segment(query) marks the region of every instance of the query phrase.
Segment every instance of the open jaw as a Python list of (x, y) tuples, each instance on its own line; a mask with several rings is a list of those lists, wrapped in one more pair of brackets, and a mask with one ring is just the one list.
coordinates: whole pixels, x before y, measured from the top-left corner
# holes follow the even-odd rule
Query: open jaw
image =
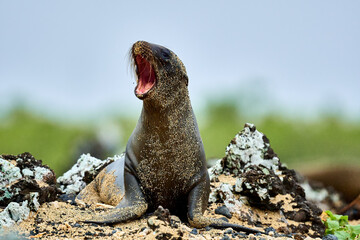
[(148, 61), (140, 55), (135, 56), (135, 60), (137, 67), (137, 74), (138, 78), (137, 85), (135, 89), (135, 93), (137, 97), (141, 98), (145, 96), (155, 85), (156, 81), (156, 77), (154, 69), (150, 63), (149, 61)]

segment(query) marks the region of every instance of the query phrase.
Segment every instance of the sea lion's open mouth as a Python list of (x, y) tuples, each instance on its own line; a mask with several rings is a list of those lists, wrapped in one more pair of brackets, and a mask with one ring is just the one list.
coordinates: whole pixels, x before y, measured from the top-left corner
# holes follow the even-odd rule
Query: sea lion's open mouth
[(140, 55), (136, 55), (135, 60), (135, 61), (137, 68), (137, 74), (138, 78), (137, 85), (135, 89), (135, 93), (137, 97), (142, 98), (155, 86), (156, 81), (156, 77), (154, 69), (150, 63), (149, 61), (148, 61)]

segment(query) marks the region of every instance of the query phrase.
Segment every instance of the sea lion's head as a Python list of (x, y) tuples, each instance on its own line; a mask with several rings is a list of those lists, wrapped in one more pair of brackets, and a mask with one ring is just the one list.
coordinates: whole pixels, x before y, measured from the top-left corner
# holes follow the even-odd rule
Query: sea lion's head
[(169, 101), (171, 96), (175, 95), (179, 88), (186, 88), (188, 83), (188, 79), (185, 67), (181, 60), (177, 56), (177, 55), (170, 50), (162, 46), (142, 41), (138, 41), (132, 46), (130, 55), (137, 78), (137, 84), (135, 88), (135, 95), (140, 99), (155, 99), (160, 100), (160, 99)]

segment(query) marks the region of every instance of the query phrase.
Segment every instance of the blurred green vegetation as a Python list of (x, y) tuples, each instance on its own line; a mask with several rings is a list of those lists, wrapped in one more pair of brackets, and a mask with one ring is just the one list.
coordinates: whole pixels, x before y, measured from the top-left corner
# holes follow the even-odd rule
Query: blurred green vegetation
[[(291, 167), (312, 162), (360, 164), (359, 158), (360, 154), (360, 123), (349, 122), (343, 119), (332, 116), (325, 116), (317, 120), (291, 119), (282, 115), (271, 114), (261, 117), (250, 117), (242, 116), (235, 103), (229, 100), (209, 104), (198, 118), (198, 122), (206, 153), (208, 159), (213, 158), (222, 158), (230, 141), (243, 127), (246, 122), (254, 123), (259, 131), (265, 133), (270, 140), (271, 145), (282, 161), (286, 163)], [(71, 167), (81, 153), (91, 152), (92, 147), (100, 148), (92, 142), (96, 135), (94, 126), (90, 124), (71, 124), (63, 122), (58, 122), (45, 117), (34, 114), (19, 107), (0, 119), (0, 154), (18, 154), (26, 151), (31, 153), (38, 159), (42, 159), (44, 163), (49, 165), (59, 175)], [(117, 148), (116, 152), (106, 152), (106, 148), (101, 150), (104, 157), (123, 151), (127, 140), (135, 126), (137, 119), (126, 117), (118, 117), (114, 120), (119, 126), (122, 146)]]
[(360, 123), (349, 122), (331, 114), (323, 116), (316, 120), (297, 119), (293, 119), (279, 115), (271, 114), (261, 117), (249, 117), (241, 116), (234, 103), (230, 101), (211, 104), (207, 109), (205, 124), (201, 129), (201, 134), (206, 152), (208, 158), (218, 158), (223, 156), (227, 145), (237, 132), (241, 130), (246, 122), (255, 124), (258, 130), (266, 135), (270, 140), (270, 144), (280, 158), (282, 162), (286, 163), (291, 167), (296, 167), (306, 163), (313, 162), (331, 164), (355, 164), (360, 165)]
[(34, 158), (43, 160), (43, 163), (47, 164), (58, 173), (62, 173), (71, 167), (74, 156), (73, 155), (76, 151), (76, 145), (83, 138), (90, 135), (90, 131), (79, 126), (73, 126), (66, 124), (60, 124), (49, 120), (43, 117), (32, 114), (21, 108), (14, 110), (4, 118), (1, 119), (0, 128), (0, 154), (11, 154), (16, 155), (25, 152), (30, 152), (36, 157)]

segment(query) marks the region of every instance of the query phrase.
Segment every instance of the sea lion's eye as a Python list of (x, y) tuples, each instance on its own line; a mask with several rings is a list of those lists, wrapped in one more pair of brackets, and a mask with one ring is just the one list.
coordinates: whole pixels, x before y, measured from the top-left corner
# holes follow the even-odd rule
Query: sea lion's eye
[(166, 60), (170, 59), (170, 51), (167, 49), (162, 49), (161, 52), (163, 59)]

